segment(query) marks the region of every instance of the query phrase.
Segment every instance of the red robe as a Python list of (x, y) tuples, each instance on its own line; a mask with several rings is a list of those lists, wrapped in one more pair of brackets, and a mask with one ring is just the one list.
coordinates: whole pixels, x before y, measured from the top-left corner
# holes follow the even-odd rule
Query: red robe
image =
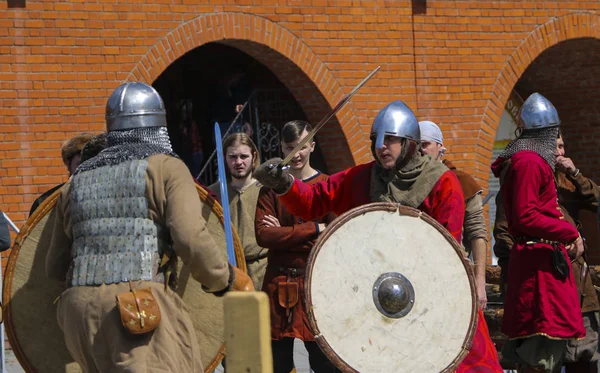
[[(501, 189), (504, 203), (509, 233), (514, 237), (518, 238), (510, 251), (508, 279), (502, 330), (511, 339), (542, 335), (557, 339), (566, 339), (581, 338), (585, 336), (578, 294), (572, 271), (567, 279), (562, 280), (555, 276), (551, 255), (553, 248), (550, 244), (540, 243), (526, 245), (525, 242), (535, 238), (566, 243), (574, 241), (579, 235), (575, 227), (564, 219), (557, 202), (556, 186), (551, 168), (540, 156), (531, 151), (521, 151), (511, 157), (511, 165), (507, 172)], [(505, 159), (499, 158), (491, 167), (496, 176), (500, 175)], [(563, 243), (559, 247), (570, 266), (570, 260)]]
[[(259, 246), (269, 248), (267, 266), (262, 289), (270, 297), (271, 331), (271, 339), (278, 340), (285, 337), (298, 338), (304, 341), (314, 341), (314, 336), (310, 329), (304, 303), (304, 276), (290, 279), (299, 283), (299, 295), (298, 303), (292, 308), (291, 323), (286, 315), (286, 309), (279, 304), (277, 284), (286, 281), (286, 276), (279, 268), (293, 268), (305, 270), (309, 254), (319, 233), (317, 229), (317, 223), (330, 223), (336, 217), (330, 213), (324, 218), (313, 221), (305, 221), (291, 214), (283, 204), (279, 202), (277, 195), (271, 190), (267, 188), (262, 188), (258, 198), (255, 219), (256, 240)], [(265, 215), (275, 216), (280, 222), (281, 227), (268, 227), (262, 221)], [(320, 173), (303, 182), (311, 184), (328, 179), (327, 175)]]
[[(328, 180), (311, 185), (295, 180), (289, 191), (285, 194), (280, 196), (280, 201), (284, 203), (293, 214), (308, 220), (324, 215), (331, 211), (339, 215), (353, 208), (370, 203), (370, 184), (373, 162), (366, 164), (357, 166), (330, 176)], [(465, 206), (464, 199), (460, 184), (454, 174), (448, 169), (436, 183), (430, 193), (418, 208), (435, 219), (451, 233), (457, 241), (461, 242)], [(498, 360), (497, 353), (490, 337), (483, 314), (480, 309), (476, 333), (468, 355), (457, 368), (456, 372), (503, 372)]]

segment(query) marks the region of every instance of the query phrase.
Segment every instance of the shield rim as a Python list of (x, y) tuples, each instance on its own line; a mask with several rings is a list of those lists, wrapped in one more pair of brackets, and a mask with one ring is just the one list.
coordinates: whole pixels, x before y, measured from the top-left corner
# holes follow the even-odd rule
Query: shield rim
[[(6, 333), (10, 344), (17, 359), (24, 370), (28, 373), (38, 373), (37, 369), (30, 363), (22, 349), (15, 327), (12, 321), (12, 314), (11, 297), (13, 277), (22, 243), (29, 235), (32, 230), (55, 206), (59, 195), (64, 187), (61, 187), (52, 194), (38, 207), (34, 213), (26, 222), (16, 237), (12, 246), (10, 255), (6, 267), (3, 280), (2, 297), (2, 310)], [(198, 195), (201, 200), (212, 208), (212, 210), (217, 216), (222, 226), (224, 226), (224, 218), (223, 209), (219, 202), (204, 188), (197, 184), (195, 184)], [(247, 274), (245, 258), (242, 244), (234, 227), (232, 227), (234, 246), (236, 257), (237, 267)], [(212, 373), (218, 366), (226, 355), (225, 344), (223, 344), (217, 353), (205, 366), (204, 373)]]
[(347, 221), (369, 212), (378, 211), (397, 212), (402, 215), (419, 218), (430, 224), (442, 234), (454, 249), (459, 257), (467, 273), (471, 291), (471, 316), (469, 327), (461, 351), (449, 365), (439, 373), (446, 373), (453, 372), (467, 355), (475, 335), (478, 318), (476, 292), (473, 268), (465, 255), (461, 247), (452, 235), (437, 221), (425, 213), (417, 209), (390, 202), (376, 202), (356, 207), (337, 217), (317, 239), (309, 255), (307, 263), (305, 279), (305, 293), (304, 297), (307, 310), (307, 316), (310, 328), (315, 336), (315, 340), (325, 355), (344, 373), (359, 373), (338, 355), (329, 344), (326, 337), (321, 334), (313, 311), (312, 294), (311, 288), (314, 263), (323, 245), (334, 232)]

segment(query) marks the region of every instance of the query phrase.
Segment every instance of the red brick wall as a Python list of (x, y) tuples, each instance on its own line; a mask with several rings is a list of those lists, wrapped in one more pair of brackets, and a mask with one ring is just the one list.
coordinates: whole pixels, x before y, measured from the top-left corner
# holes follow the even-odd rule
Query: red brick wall
[[(383, 68), (338, 116), (338, 123), (329, 126), (321, 140), (330, 171), (370, 159), (368, 132), (373, 116), (392, 99), (403, 99), (420, 118), (433, 120), (440, 124), (447, 138), (448, 156), (460, 167), (472, 172), (482, 184), (486, 185), (495, 130), (506, 99), (523, 72), (543, 51), (563, 40), (599, 35), (597, 13), (600, 3), (577, 1), (428, 1), (425, 13), (413, 15), (411, 1), (389, 0), (211, 0), (209, 5), (198, 5), (194, 2), (161, 0), (52, 2), (29, 0), (25, 9), (6, 9), (6, 2), (0, 2), (0, 204), (15, 221), (22, 222), (34, 197), (67, 177), (59, 155), (59, 147), (65, 139), (81, 131), (102, 131), (105, 99), (121, 81), (137, 79), (151, 83), (172, 62), (187, 51), (209, 42), (222, 42), (242, 49), (270, 67), (295, 95), (311, 119), (317, 118), (376, 66)], [(582, 158), (580, 163), (591, 170), (595, 165)]]

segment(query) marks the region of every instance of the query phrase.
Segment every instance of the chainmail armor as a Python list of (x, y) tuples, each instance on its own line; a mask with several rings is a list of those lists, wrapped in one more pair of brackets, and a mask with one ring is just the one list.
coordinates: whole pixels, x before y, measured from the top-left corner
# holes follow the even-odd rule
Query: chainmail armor
[(175, 157), (179, 157), (173, 152), (166, 126), (165, 127), (148, 127), (117, 131), (111, 131), (107, 133), (107, 147), (101, 151), (98, 155), (82, 163), (77, 169), (75, 174), (86, 171), (109, 165), (116, 165), (129, 160), (136, 160), (145, 159), (155, 154), (168, 154)]
[(532, 129), (524, 130), (518, 138), (510, 142), (505, 149), (500, 155), (500, 158), (509, 159), (515, 154), (521, 151), (526, 150), (532, 151), (541, 156), (548, 164), (554, 173), (556, 162), (556, 142), (559, 131), (559, 126), (536, 129)]

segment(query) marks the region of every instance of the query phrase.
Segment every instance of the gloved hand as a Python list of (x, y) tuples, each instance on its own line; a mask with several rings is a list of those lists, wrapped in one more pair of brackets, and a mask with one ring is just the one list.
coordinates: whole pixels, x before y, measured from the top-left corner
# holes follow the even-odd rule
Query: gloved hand
[(254, 291), (255, 289), (251, 278), (245, 273), (237, 267), (233, 267), (234, 271), (234, 275), (235, 277), (232, 286), (232, 291)]
[(282, 158), (272, 158), (260, 165), (253, 174), (253, 177), (257, 180), (264, 186), (268, 188), (273, 189), (276, 193), (281, 194), (285, 193), (291, 186), (293, 182), (293, 177), (289, 174), (288, 169), (284, 167), (283, 169), (277, 166), (282, 162)]

